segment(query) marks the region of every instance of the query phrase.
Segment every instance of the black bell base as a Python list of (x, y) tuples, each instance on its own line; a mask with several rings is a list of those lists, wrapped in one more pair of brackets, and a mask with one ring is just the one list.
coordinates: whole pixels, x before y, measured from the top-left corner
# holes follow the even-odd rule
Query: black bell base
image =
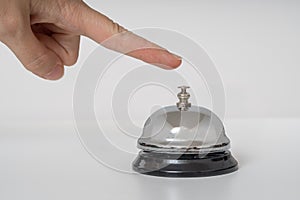
[(210, 153), (205, 155), (193, 154), (170, 154), (141, 151), (136, 159), (133, 163), (133, 170), (137, 172), (142, 174), (155, 176), (166, 177), (204, 177), (220, 175), (231, 173), (238, 170), (238, 163), (231, 154), (230, 151), (219, 152), (215, 153)]

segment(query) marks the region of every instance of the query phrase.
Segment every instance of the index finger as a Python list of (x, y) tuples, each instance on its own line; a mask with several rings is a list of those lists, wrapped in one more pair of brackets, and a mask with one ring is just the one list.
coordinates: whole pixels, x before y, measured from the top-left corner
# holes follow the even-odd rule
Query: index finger
[(83, 3), (83, 6), (79, 7), (80, 16), (81, 16), (80, 20), (76, 20), (72, 23), (78, 23), (74, 26), (76, 26), (82, 34), (90, 38), (104, 46), (112, 50), (125, 54), (143, 61), (160, 67), (166, 69), (173, 69), (178, 67), (182, 62), (180, 57), (153, 43), (127, 30), (110, 19), (104, 15), (94, 10)]

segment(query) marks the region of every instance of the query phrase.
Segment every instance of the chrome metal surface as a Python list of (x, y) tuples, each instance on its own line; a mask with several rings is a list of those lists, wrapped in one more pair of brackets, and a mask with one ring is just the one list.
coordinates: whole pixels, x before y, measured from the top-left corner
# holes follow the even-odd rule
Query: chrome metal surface
[(177, 96), (179, 98), (179, 102), (177, 104), (178, 109), (181, 111), (187, 111), (190, 106), (191, 108), (191, 103), (188, 102), (189, 97), (190, 99), (190, 95), (186, 90), (191, 87), (188, 86), (179, 86), (178, 88), (182, 89), (181, 90), (180, 94), (179, 92)]
[(209, 110), (202, 107), (192, 106), (186, 111), (181, 111), (175, 106), (168, 106), (153, 113), (147, 120), (144, 126), (143, 133), (138, 142), (138, 148), (147, 151), (159, 152), (176, 153), (180, 152), (185, 153), (204, 153), (229, 150), (230, 142), (226, 135), (222, 122), (216, 115)]

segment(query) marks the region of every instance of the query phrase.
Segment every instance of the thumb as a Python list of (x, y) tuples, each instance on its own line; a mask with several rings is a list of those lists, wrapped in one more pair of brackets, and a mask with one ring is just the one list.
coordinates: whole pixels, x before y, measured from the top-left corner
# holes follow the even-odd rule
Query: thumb
[(25, 67), (27, 69), (33, 73), (43, 78), (50, 80), (56, 80), (62, 77), (64, 73), (64, 68), (62, 62), (58, 56), (52, 51), (45, 46), (36, 38), (31, 29), (30, 25), (26, 26), (24, 24), (22, 33), (15, 34), (12, 38), (6, 38), (3, 42), (10, 48)]

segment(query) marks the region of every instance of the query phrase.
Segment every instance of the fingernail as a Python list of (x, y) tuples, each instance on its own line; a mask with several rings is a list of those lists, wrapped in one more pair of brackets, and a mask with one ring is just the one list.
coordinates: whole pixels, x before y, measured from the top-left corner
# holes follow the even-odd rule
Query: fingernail
[(51, 80), (55, 80), (59, 79), (62, 75), (62, 66), (59, 64), (57, 64), (53, 69), (53, 70), (44, 76), (46, 79)]
[(182, 57), (179, 56), (175, 54), (173, 54), (173, 57), (177, 59), (178, 60), (182, 60)]

